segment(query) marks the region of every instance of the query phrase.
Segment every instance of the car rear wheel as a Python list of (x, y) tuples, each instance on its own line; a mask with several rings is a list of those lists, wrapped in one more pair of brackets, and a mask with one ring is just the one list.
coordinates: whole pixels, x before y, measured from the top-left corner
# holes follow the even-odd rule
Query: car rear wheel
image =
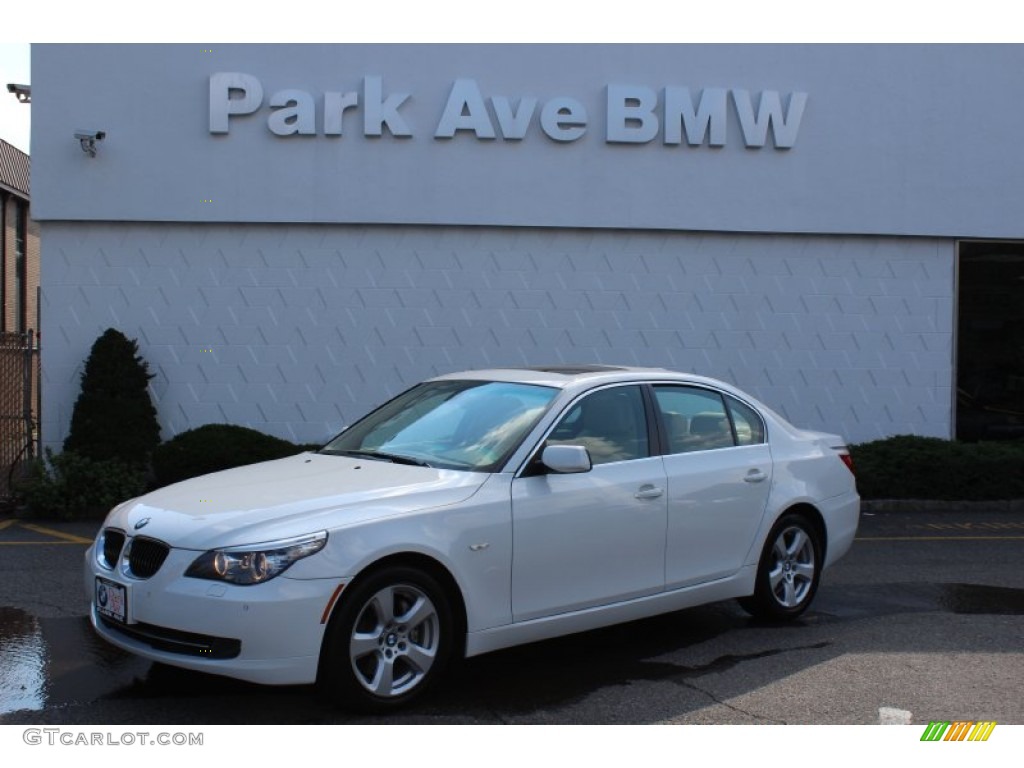
[(322, 651), (319, 684), (322, 693), (340, 706), (365, 712), (381, 711), (407, 704), (431, 688), (446, 665), (453, 646), (453, 623), (451, 610), (444, 591), (434, 578), (419, 569), (393, 566), (356, 581), (344, 591), (326, 633)]
[(754, 596), (740, 599), (741, 606), (755, 617), (771, 620), (795, 619), (806, 610), (813, 599), (820, 580), (822, 564), (822, 546), (818, 530), (804, 514), (788, 512), (777, 521), (766, 540), (758, 566)]

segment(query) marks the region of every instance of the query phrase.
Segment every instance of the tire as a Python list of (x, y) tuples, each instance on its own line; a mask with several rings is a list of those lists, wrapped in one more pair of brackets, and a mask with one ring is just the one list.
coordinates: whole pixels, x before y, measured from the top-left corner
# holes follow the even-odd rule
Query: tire
[(740, 605), (749, 613), (757, 618), (774, 621), (795, 619), (807, 609), (814, 598), (821, 576), (823, 551), (820, 533), (807, 517), (799, 513), (787, 513), (778, 520), (767, 537), (758, 566), (754, 595), (740, 600)]
[(339, 706), (362, 712), (382, 712), (406, 705), (430, 689), (446, 667), (454, 644), (454, 623), (449, 601), (443, 589), (433, 577), (419, 569), (399, 566), (387, 568), (357, 580), (343, 593), (326, 632), (321, 652), (318, 686), (322, 695)]

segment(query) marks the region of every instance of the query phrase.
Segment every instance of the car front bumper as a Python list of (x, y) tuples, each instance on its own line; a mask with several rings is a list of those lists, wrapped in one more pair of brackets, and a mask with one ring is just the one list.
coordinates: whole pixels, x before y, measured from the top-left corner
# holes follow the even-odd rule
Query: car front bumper
[[(96, 632), (113, 645), (153, 661), (263, 684), (308, 684), (316, 680), (321, 645), (330, 610), (344, 581), (339, 579), (290, 580), (286, 573), (260, 585), (242, 586), (182, 576), (196, 556), (197, 552), (172, 549), (159, 572), (149, 579), (133, 579), (97, 564), (91, 546), (86, 553), (84, 571), (86, 593), (90, 602), (90, 620)], [(100, 615), (95, 598), (97, 576), (126, 588), (127, 624)]]

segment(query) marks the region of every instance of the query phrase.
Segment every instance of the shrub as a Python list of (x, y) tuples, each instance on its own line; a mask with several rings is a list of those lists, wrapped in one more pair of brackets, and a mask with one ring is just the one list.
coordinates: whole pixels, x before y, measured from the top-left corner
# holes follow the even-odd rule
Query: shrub
[(297, 454), (309, 448), (255, 430), (235, 425), (221, 424), (207, 424), (180, 434), (160, 445), (153, 453), (153, 468), (158, 485), (164, 485), (211, 472)]
[(115, 329), (107, 329), (93, 345), (81, 377), (81, 392), (74, 406), (69, 433), (64, 443), (64, 450), (95, 461), (116, 459), (129, 464), (146, 465), (154, 448), (160, 443), (160, 429), (147, 387), (153, 375), (148, 372), (148, 365), (138, 354), (138, 344)]
[(94, 460), (69, 451), (55, 455), (47, 448), (45, 458), (34, 461), (26, 478), (18, 482), (17, 490), (33, 516), (65, 518), (98, 518), (104, 516), (115, 505), (144, 492), (146, 484), (145, 473), (139, 465), (116, 459)]
[(850, 446), (857, 473), (857, 486), (863, 499), (879, 499), (976, 500), (980, 501), (1024, 498), (1024, 441), (968, 443), (906, 435)]

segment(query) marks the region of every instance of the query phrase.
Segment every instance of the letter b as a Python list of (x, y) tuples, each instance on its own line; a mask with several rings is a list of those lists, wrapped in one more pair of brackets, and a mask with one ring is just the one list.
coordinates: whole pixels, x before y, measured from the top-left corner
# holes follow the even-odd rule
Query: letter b
[(657, 96), (653, 90), (645, 87), (609, 85), (607, 89), (607, 143), (647, 143), (655, 138), (660, 128), (659, 121), (654, 112), (657, 105)]

